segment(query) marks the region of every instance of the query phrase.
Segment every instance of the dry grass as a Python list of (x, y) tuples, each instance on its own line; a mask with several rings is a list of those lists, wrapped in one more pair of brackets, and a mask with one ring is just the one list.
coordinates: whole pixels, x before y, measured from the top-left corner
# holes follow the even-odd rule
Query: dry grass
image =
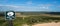
[(52, 22), (53, 23), (49, 23), (37, 24), (31, 26), (60, 26), (60, 22), (56, 23)]
[(21, 13), (16, 13), (16, 17), (25, 17), (36, 16), (42, 16), (53, 17), (60, 17), (60, 15), (56, 15), (46, 14), (34, 15), (21, 15)]

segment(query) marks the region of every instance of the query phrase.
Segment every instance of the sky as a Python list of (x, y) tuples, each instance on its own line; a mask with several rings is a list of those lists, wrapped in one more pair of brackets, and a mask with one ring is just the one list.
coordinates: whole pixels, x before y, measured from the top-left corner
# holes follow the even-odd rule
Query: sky
[(55, 12), (60, 12), (60, 0), (0, 0), (0, 11), (7, 11), (11, 10), (16, 11), (42, 11)]

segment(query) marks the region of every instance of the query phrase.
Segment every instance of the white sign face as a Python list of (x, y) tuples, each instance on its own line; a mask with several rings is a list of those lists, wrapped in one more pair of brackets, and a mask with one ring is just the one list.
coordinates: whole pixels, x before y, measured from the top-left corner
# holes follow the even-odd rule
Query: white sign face
[(13, 11), (6, 11), (5, 16), (5, 20), (14, 20), (15, 18), (15, 12)]
[(15, 14), (12, 12), (8, 12), (7, 15), (9, 16), (13, 16)]

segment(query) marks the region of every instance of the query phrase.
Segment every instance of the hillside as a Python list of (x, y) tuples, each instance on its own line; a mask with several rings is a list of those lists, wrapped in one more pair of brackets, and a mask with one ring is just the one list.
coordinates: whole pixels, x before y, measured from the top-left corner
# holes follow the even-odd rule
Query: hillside
[[(16, 12), (16, 19), (14, 20), (13, 21), (14, 26), (22, 26), (26, 24), (31, 26), (35, 24), (39, 24), (48, 23), (55, 22), (56, 23), (60, 22), (60, 15), (51, 14), (51, 11), (50, 13), (48, 12)], [(5, 15), (4, 12), (0, 12), (0, 26), (9, 26), (7, 25), (8, 23), (7, 22), (9, 21), (5, 20), (4, 15)], [(58, 13), (59, 13), (59, 12), (58, 11)]]

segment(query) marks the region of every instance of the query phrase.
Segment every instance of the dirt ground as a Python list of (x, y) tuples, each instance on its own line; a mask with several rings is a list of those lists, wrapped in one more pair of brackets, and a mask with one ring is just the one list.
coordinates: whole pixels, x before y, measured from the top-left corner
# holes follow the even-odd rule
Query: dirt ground
[(53, 23), (48, 23), (38, 24), (32, 25), (35, 26), (60, 26), (60, 22), (56, 23), (52, 22)]

